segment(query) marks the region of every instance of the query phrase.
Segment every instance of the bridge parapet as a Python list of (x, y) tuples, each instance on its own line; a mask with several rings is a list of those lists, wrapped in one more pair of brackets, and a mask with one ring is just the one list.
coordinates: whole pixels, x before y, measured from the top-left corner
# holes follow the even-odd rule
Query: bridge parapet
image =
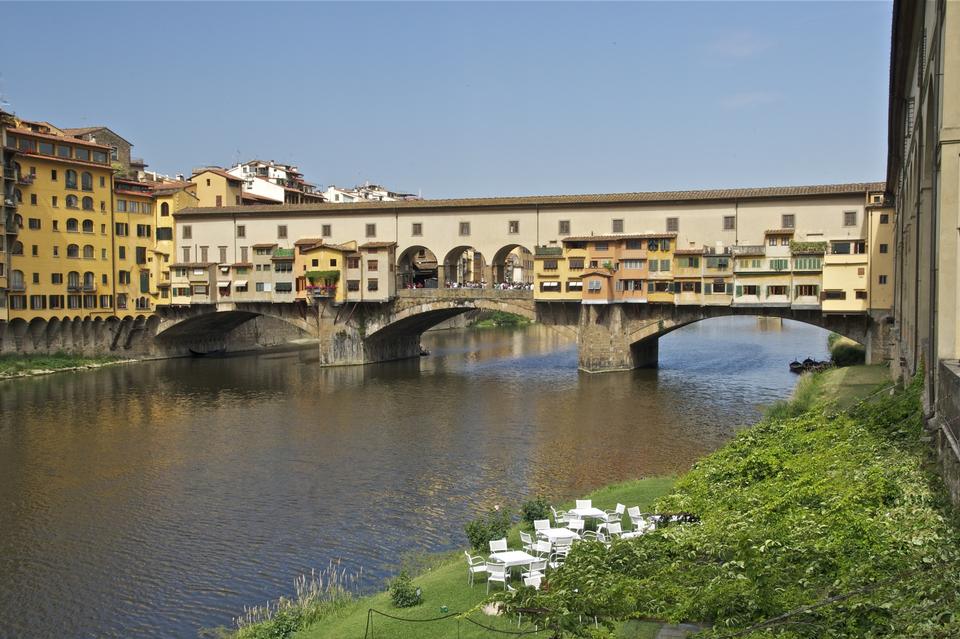
[(433, 289), (423, 288), (421, 289), (405, 289), (398, 291), (398, 298), (403, 299), (430, 300), (468, 300), (485, 299), (508, 300), (525, 300), (533, 302), (533, 290), (506, 290), (487, 288), (439, 288)]

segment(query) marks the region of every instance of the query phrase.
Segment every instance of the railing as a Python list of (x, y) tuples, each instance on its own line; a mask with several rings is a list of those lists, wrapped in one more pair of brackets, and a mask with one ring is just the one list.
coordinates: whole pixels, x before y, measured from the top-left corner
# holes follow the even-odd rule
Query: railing
[(24, 175), (22, 174), (17, 176), (17, 183), (20, 185), (29, 185), (33, 184), (36, 176), (32, 174), (28, 174)]
[(563, 252), (563, 247), (537, 246), (535, 249), (535, 256), (562, 256)]
[(8, 285), (8, 291), (17, 292), (24, 292), (26, 289), (25, 283), (21, 282), (9, 282)]
[(3, 167), (3, 174), (4, 178), (12, 180), (16, 178), (16, 173), (15, 168), (11, 167)]
[(306, 289), (314, 298), (325, 298), (334, 297), (336, 294), (336, 287), (311, 286), (307, 286)]
[(762, 245), (737, 245), (729, 247), (733, 256), (734, 255), (761, 255), (765, 254), (765, 247)]

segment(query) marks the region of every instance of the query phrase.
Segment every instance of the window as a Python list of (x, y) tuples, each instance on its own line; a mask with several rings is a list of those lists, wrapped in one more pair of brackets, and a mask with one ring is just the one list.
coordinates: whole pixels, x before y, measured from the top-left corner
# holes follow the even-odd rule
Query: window
[(612, 219), (612, 233), (624, 233), (624, 219)]
[(843, 226), (856, 226), (857, 222), (857, 213), (854, 211), (844, 211), (843, 214)]
[(93, 220), (85, 219), (82, 223), (82, 229), (84, 233), (94, 233), (94, 224)]
[(101, 259), (105, 261), (106, 259), (107, 261), (107, 250), (106, 248), (102, 248), (101, 251)]
[(67, 258), (79, 258), (80, 255), (79, 250), (79, 246), (75, 244), (69, 244), (67, 247)]
[(741, 289), (741, 296), (759, 296), (759, 285), (744, 285), (741, 287), (737, 287)]
[(354, 292), (359, 291), (360, 287), (360, 280), (347, 280), (347, 290)]
[(77, 189), (77, 172), (69, 168), (65, 173), (65, 187), (69, 189)]
[(411, 232), (412, 236), (422, 236), (422, 223), (412, 223), (412, 230)]
[(571, 231), (570, 222), (569, 220), (560, 220), (558, 224), (558, 231), (559, 235), (570, 235)]
[(204, 263), (208, 262), (208, 247), (206, 246), (199, 247), (200, 253), (200, 262), (204, 262)]
[(55, 310), (64, 308), (64, 295), (49, 295), (49, 308)]
[(855, 291), (855, 298), (861, 300), (866, 300), (867, 298), (867, 293), (866, 291), (858, 290), (859, 291)]
[(34, 256), (38, 256), (38, 245), (32, 245), (31, 255)]
[(567, 281), (566, 288), (567, 292), (578, 292), (578, 293), (582, 292), (582, 281)]
[(602, 285), (601, 280), (597, 279), (589, 279), (588, 282), (588, 291), (594, 292), (598, 292), (602, 289)]
[(63, 277), (62, 273), (51, 273), (51, 283), (55, 285), (59, 285), (63, 283)]
[(671, 269), (671, 260), (660, 260), (660, 272), (669, 272)]
[(111, 146), (110, 157), (111, 161), (117, 161), (119, 156), (118, 155), (118, 148), (115, 146)]
[(555, 293), (560, 291), (561, 286), (560, 282), (554, 281), (540, 281), (540, 292), (550, 292)]
[(137, 224), (136, 227), (136, 231), (137, 237), (146, 238), (151, 238), (151, 226), (147, 224)]
[(824, 290), (822, 296), (823, 300), (846, 300), (846, 292), (841, 290)]
[(93, 175), (89, 172), (83, 172), (81, 176), (81, 186), (82, 190), (87, 191), (93, 191)]
[(367, 291), (378, 291), (378, 278), (369, 278), (368, 282)]
[(789, 259), (770, 259), (770, 269), (777, 271), (781, 271), (788, 270), (789, 266)]
[(41, 227), (41, 222), (39, 218), (28, 218), (28, 228), (32, 230), (39, 230)]
[(277, 282), (275, 286), (275, 291), (279, 293), (287, 293), (292, 292), (292, 282)]
[(888, 245), (886, 244), (881, 243), (880, 245), (879, 243), (879, 253), (884, 254), (888, 253)]
[[(549, 260), (544, 260), (543, 265), (544, 270), (558, 270), (558, 260), (554, 259), (547, 259)], [(582, 259), (581, 261), (581, 269), (582, 267)]]
[[(245, 225), (237, 225), (236, 228), (236, 237), (239, 238), (245, 238), (246, 236), (245, 229)], [(184, 239), (188, 239), (186, 237), (186, 235)], [(186, 228), (188, 227), (183, 227)]]
[(785, 229), (790, 229), (795, 228), (795, 214), (783, 214), (781, 217), (781, 227)]
[(368, 271), (377, 271), (378, 269), (378, 260), (374, 259), (369, 259), (367, 262), (367, 267)]
[(37, 205), (38, 201), (38, 199), (37, 194), (31, 192), (30, 197), (30, 204), (33, 205)]
[(106, 212), (106, 205), (105, 201), (100, 200), (100, 205), (99, 207), (101, 212)]
[(667, 232), (678, 232), (679, 226), (679, 219), (676, 217), (667, 217), (666, 220), (666, 228)]
[(127, 212), (127, 201), (123, 199), (118, 199), (116, 203), (116, 210), (119, 212)]
[(168, 227), (162, 227), (156, 229), (156, 239), (159, 241), (173, 241), (172, 233), (173, 229)]
[(79, 198), (74, 195), (67, 195), (65, 202), (67, 208), (78, 209), (79, 207)]
[(52, 207), (57, 207), (58, 205), (58, 197), (56, 196), (51, 196), (51, 203)]
[(788, 287), (784, 285), (771, 285), (767, 287), (766, 297), (778, 296), (786, 296), (788, 293)]
[(735, 230), (736, 226), (736, 216), (723, 216), (723, 230), (728, 231)]
[(816, 297), (818, 294), (818, 285), (797, 285), (795, 288), (795, 297)]
[(243, 263), (247, 263), (248, 259), (248, 247), (246, 246), (242, 246), (241, 248), (240, 246), (241, 257), (240, 261)]
[(126, 258), (126, 247), (124, 246), (119, 246), (118, 249), (118, 259), (123, 260), (127, 259)]
[(649, 265), (649, 271), (652, 272), (658, 272), (659, 270), (659, 260), (650, 260)]
[(161, 216), (164, 217), (169, 216), (170, 213), (169, 204), (165, 202), (161, 204), (160, 211)]
[[(293, 262), (287, 261), (279, 261), (274, 264), (274, 272), (293, 272)], [(265, 270), (269, 270), (269, 267), (265, 266)]]
[(216, 195), (215, 202), (215, 206), (218, 207), (222, 207), (223, 205), (223, 200), (222, 195)]
[(459, 222), (459, 236), (470, 236), (470, 222)]
[(117, 236), (124, 237), (129, 235), (129, 227), (128, 223), (118, 222), (115, 225), (115, 235)]
[(211, 186), (211, 181), (208, 177), (206, 180), (206, 186)]
[(799, 270), (814, 271), (821, 270), (822, 266), (822, 260), (818, 257), (799, 257), (794, 259), (794, 269)]
[(886, 285), (887, 283), (887, 275), (879, 275), (878, 278), (878, 283), (881, 285)]
[(519, 233), (519, 221), (514, 220), (508, 222), (508, 234), (515, 234)]
[(777, 246), (778, 242), (777, 243), (777, 238), (771, 235), (768, 239), (768, 246)]
[(146, 247), (139, 246), (135, 248), (135, 260), (137, 264), (146, 264), (147, 262)]
[(332, 237), (332, 225), (328, 224), (324, 224), (322, 227), (322, 236), (327, 238)]
[(99, 179), (99, 186), (101, 187), (105, 187), (105, 179), (102, 175)]
[(183, 262), (188, 263), (190, 262), (190, 253), (191, 255), (190, 247), (182, 247), (182, 254)]
[(56, 169), (52, 169), (51, 172), (51, 181), (57, 181), (58, 179), (58, 173)]
[(568, 261), (568, 265), (570, 270), (582, 270), (584, 267), (584, 258), (570, 258)]
[(369, 223), (365, 225), (365, 233), (368, 238), (376, 237), (376, 223)]
[(360, 257), (347, 257), (347, 268), (352, 269), (360, 269)]
[(43, 295), (30, 295), (30, 310), (41, 310), (46, 308), (46, 297)]
[(882, 224), (888, 224), (889, 222), (889, 214), (883, 213), (881, 215), (880, 213), (879, 223)]
[(277, 235), (278, 239), (287, 239), (287, 225), (277, 225)]
[(715, 269), (726, 270), (729, 266), (729, 262), (728, 258), (712, 257), (707, 257), (706, 263), (706, 267), (711, 269)]
[(622, 269), (631, 270), (636, 270), (643, 269), (645, 265), (645, 260), (622, 260), (620, 264)]
[(218, 246), (219, 256), (219, 263), (223, 264), (227, 262), (227, 246)]
[(189, 225), (184, 225), (182, 228), (182, 239), (192, 239), (192, 227)]
[(83, 259), (94, 259), (94, 247), (91, 245), (84, 245), (83, 250)]
[(610, 248), (608, 242), (596, 242), (594, 245), (594, 250), (601, 252), (606, 251)]
[(39, 273), (33, 273), (32, 276), (32, 283), (35, 284), (39, 284), (40, 282)]

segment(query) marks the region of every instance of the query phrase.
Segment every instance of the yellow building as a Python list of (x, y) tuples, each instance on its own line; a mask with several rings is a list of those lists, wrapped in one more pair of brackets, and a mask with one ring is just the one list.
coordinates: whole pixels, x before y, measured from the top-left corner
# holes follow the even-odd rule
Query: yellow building
[(674, 251), (676, 247), (676, 233), (670, 233), (652, 235), (646, 239), (647, 247), (647, 255), (649, 279), (647, 283), (647, 301), (651, 303), (674, 303), (673, 269)]
[(154, 195), (150, 185), (133, 180), (116, 178), (114, 182), (114, 214), (115, 294), (117, 312), (134, 311), (138, 313), (150, 312), (153, 307), (151, 291), (152, 287), (150, 261), (154, 259), (153, 251), (154, 241)]
[(895, 234), (895, 209), (878, 204), (866, 208), (869, 232), (868, 246), (869, 258), (869, 283), (868, 287), (869, 305), (870, 310), (892, 310), (894, 303), (894, 271), (895, 267), (894, 252), (896, 239)]
[(869, 256), (866, 239), (844, 239), (829, 241), (823, 265), (823, 287), (821, 297), (821, 308), (826, 313), (862, 312), (869, 308), (868, 292), (869, 278)]
[(294, 271), (296, 278), (296, 298), (306, 300), (310, 303), (326, 299), (332, 300), (336, 303), (343, 303), (346, 298), (346, 277), (347, 255), (356, 252), (356, 242), (351, 247), (333, 244), (324, 244), (321, 238), (305, 238), (294, 242), (296, 251), (294, 263)]
[(534, 257), (534, 299), (540, 301), (581, 301), (582, 277), (587, 257), (586, 243), (570, 242), (560, 246), (535, 246)]
[(110, 164), (110, 148), (57, 133), (58, 129), (47, 124), (15, 120), (7, 130), (7, 147), (17, 150), (14, 157), (15, 186), (14, 197), (18, 209), (13, 222), (19, 227), (17, 238), (10, 243), (9, 302), (9, 320), (21, 319), (105, 316), (114, 314), (115, 256), (113, 240), (112, 170)]
[(211, 167), (197, 170), (189, 179), (195, 186), (195, 194), (198, 202), (193, 206), (206, 207), (240, 206), (243, 202), (243, 194), (242, 190), (243, 180), (220, 169)]
[(674, 253), (674, 277), (675, 303), (679, 305), (701, 305), (703, 301), (703, 258), (704, 248), (696, 248), (676, 249)]
[(178, 181), (154, 183), (153, 187), (154, 201), (154, 240), (152, 248), (152, 256), (148, 254), (148, 263), (150, 270), (150, 295), (154, 306), (171, 304), (171, 284), (170, 263), (175, 258), (174, 213), (184, 208), (198, 206), (198, 199), (194, 192), (197, 186), (192, 182)]

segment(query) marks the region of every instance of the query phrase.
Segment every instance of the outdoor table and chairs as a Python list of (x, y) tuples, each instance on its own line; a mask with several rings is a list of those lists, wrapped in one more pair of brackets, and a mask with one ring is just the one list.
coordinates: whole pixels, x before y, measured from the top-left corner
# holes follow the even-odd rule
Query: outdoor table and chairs
[(489, 557), (491, 561), (509, 568), (520, 566), (528, 566), (530, 563), (538, 560), (538, 558), (524, 551), (514, 550), (507, 550), (507, 551), (491, 553)]
[(568, 539), (572, 540), (580, 537), (578, 533), (570, 528), (545, 528), (537, 531), (537, 534), (552, 543), (560, 539)]
[(606, 520), (607, 516), (606, 512), (598, 508), (589, 506), (585, 507), (579, 507), (572, 509), (567, 512), (567, 516), (576, 519), (584, 519), (588, 518)]

